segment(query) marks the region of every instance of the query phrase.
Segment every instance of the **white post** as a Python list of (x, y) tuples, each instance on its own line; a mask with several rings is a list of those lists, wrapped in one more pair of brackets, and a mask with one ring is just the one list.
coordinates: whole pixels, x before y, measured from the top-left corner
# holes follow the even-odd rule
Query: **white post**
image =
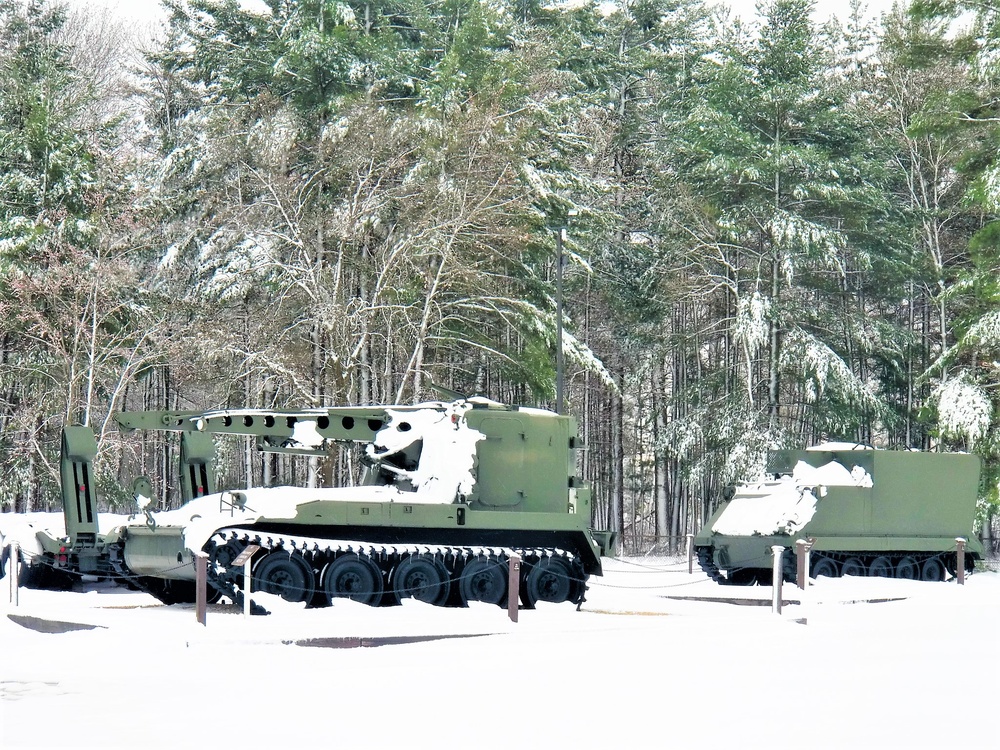
[(782, 580), (783, 576), (782, 567), (782, 556), (785, 548), (781, 546), (772, 546), (771, 549), (773, 558), (772, 583), (772, 612), (776, 614), (781, 614), (782, 592)]
[(251, 609), (251, 593), (252, 585), (251, 566), (252, 558), (261, 547), (255, 544), (249, 544), (230, 562), (230, 567), (234, 568), (243, 567), (243, 603), (244, 617), (248, 619)]
[(9, 546), (9, 564), (8, 568), (9, 586), (9, 600), (15, 607), (19, 605), (19, 586), (20, 564), (19, 546), (17, 541), (12, 541)]
[(243, 564), (244, 577), (243, 606), (244, 617), (249, 619), (251, 606), (251, 601), (250, 597), (252, 585), (251, 568), (251, 560), (249, 556)]

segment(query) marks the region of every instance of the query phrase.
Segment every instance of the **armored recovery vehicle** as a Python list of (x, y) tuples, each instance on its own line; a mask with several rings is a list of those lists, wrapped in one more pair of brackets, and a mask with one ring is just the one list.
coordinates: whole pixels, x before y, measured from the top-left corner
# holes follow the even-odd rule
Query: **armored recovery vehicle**
[[(301, 410), (229, 410), (198, 412), (121, 412), (113, 417), (121, 429), (179, 432), (182, 508), (158, 513), (149, 511), (150, 481), (140, 476), (132, 487), (144, 514), (106, 533), (99, 532), (95, 487), (91, 467), (97, 448), (92, 430), (78, 425), (63, 428), (62, 481), (66, 537), (38, 534), (44, 564), (69, 571), (124, 577), (167, 602), (194, 601), (195, 555), (208, 555), (208, 581), (215, 594), (241, 601), (246, 584), (236, 558), (252, 544), (252, 586), (290, 600), (326, 605), (343, 596), (372, 605), (393, 603), (410, 596), (436, 605), (507, 601), (508, 557), (514, 551), (522, 558), (520, 587), (522, 603), (582, 601), (588, 576), (601, 573), (601, 555), (613, 551), (613, 534), (592, 531), (590, 488), (576, 477), (577, 430), (573, 418), (538, 409), (510, 407), (476, 398), (409, 406), (341, 407)], [(214, 466), (216, 436), (254, 437), (259, 451), (326, 457), (336, 443), (363, 444), (361, 481), (355, 486), (319, 488), (277, 487), (217, 491)]]
[[(772, 545), (794, 551), (796, 540), (811, 540), (810, 576), (868, 575), (939, 581), (957, 570), (956, 538), (966, 539), (965, 566), (970, 570), (985, 551), (972, 531), (978, 491), (980, 460), (971, 454), (879, 450), (834, 444), (801, 451), (772, 451), (768, 457), (766, 479), (738, 485), (693, 541), (700, 565), (717, 582), (734, 584), (771, 583)], [(795, 579), (794, 553), (783, 553), (784, 578)]]

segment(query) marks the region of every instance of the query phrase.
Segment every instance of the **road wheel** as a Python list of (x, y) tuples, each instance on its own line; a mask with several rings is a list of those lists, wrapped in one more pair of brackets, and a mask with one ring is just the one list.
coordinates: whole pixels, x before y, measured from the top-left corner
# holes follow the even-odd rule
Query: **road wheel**
[(842, 575), (847, 576), (865, 576), (867, 572), (866, 567), (860, 559), (855, 557), (850, 557), (843, 562), (842, 569)]
[(915, 559), (910, 556), (905, 556), (899, 560), (896, 566), (896, 578), (910, 580), (917, 580), (919, 573), (919, 567)]
[(439, 607), (447, 601), (450, 590), (450, 582), (447, 570), (435, 558), (425, 555), (409, 555), (397, 565), (392, 577), (392, 589), (397, 601), (401, 603), (404, 598), (413, 598)]
[(468, 562), (464, 568), (458, 582), (461, 599), (463, 606), (470, 601), (480, 601), (498, 605), (502, 605), (508, 596), (508, 577), (507, 564), (494, 557), (478, 557)]
[(381, 599), (384, 588), (381, 570), (369, 557), (352, 553), (341, 556), (326, 566), (322, 575), (323, 587), (328, 603), (332, 604), (337, 597), (344, 597), (368, 605), (377, 605)]
[(893, 578), (895, 570), (890, 558), (886, 556), (877, 556), (869, 565), (869, 576), (874, 577), (878, 577)]
[(945, 580), (946, 573), (944, 564), (936, 557), (931, 557), (924, 561), (921, 567), (920, 579), (924, 581), (934, 581), (939, 582)]
[(837, 563), (832, 559), (825, 557), (819, 557), (812, 565), (812, 578), (827, 577), (838, 577), (840, 573)]

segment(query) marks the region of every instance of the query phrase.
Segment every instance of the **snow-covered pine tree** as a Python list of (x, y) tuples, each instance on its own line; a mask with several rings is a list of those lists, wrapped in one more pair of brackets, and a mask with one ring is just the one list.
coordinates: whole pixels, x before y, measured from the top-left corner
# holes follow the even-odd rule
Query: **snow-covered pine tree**
[(721, 441), (739, 455), (757, 456), (768, 445), (809, 442), (831, 435), (859, 437), (878, 423), (882, 407), (866, 374), (863, 358), (852, 353), (870, 333), (865, 324), (865, 279), (875, 263), (873, 185), (877, 181), (861, 123), (851, 105), (851, 92), (830, 75), (831, 62), (824, 39), (809, 20), (814, 4), (806, 0), (778, 0), (763, 5), (763, 25), (753, 35), (738, 25), (725, 34), (719, 53), (705, 60), (698, 71), (700, 101), (684, 125), (686, 144), (681, 170), (689, 176), (715, 219), (691, 247), (691, 262), (704, 273), (704, 282), (719, 291), (719, 310), (729, 314), (712, 316), (722, 358), (710, 364), (721, 374), (692, 389), (720, 388), (717, 395), (695, 399), (709, 405), (721, 398), (736, 411), (727, 414), (713, 410), (722, 424), (740, 423), (739, 446)]
[[(0, 462), (7, 473), (0, 489), (0, 506), (27, 511), (53, 495), (58, 469), (59, 430), (65, 422), (91, 424), (101, 434), (109, 411), (115, 408), (124, 388), (149, 355), (146, 338), (152, 327), (148, 306), (138, 293), (133, 255), (137, 247), (134, 235), (140, 227), (134, 182), (124, 160), (111, 156), (119, 144), (119, 113), (107, 108), (109, 91), (96, 85), (107, 77), (100, 64), (112, 65), (108, 58), (85, 52), (104, 49), (112, 26), (85, 26), (86, 18), (66, 15), (65, 8), (41, 2), (0, 1), (0, 114), (0, 444)], [(86, 58), (90, 75), (83, 76), (72, 63)], [(107, 479), (99, 462), (100, 482)]]
[[(934, 86), (925, 97), (929, 105), (919, 134), (949, 146), (947, 177), (976, 210), (967, 212), (962, 223), (954, 221), (948, 227), (961, 226), (945, 260), (944, 278), (937, 297), (941, 312), (941, 345), (934, 351), (940, 355), (925, 372), (925, 382), (934, 384), (934, 403), (939, 438), (946, 444), (973, 450), (984, 459), (980, 518), (984, 540), (988, 545), (997, 535), (996, 526), (1000, 508), (1000, 395), (996, 389), (1000, 370), (1000, 339), (996, 312), (1000, 303), (1000, 176), (998, 103), (1000, 99), (1000, 10), (992, 4), (914, 0), (909, 20), (901, 21), (917, 42), (910, 47), (924, 53), (906, 60), (912, 72), (927, 75), (928, 67), (953, 73), (947, 86)], [(971, 235), (967, 254), (961, 241)], [(956, 199), (955, 215), (964, 206)]]

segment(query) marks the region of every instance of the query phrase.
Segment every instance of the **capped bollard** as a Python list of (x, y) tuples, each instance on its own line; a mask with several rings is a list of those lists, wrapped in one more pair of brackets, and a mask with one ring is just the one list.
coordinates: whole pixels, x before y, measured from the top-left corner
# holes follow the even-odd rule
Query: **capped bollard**
[(517, 624), (518, 620), (518, 607), (521, 559), (519, 555), (515, 554), (511, 554), (508, 559), (509, 566), (508, 575), (508, 614), (511, 621)]
[(956, 575), (958, 585), (964, 585), (965, 581), (965, 552), (966, 538), (958, 537), (955, 539), (957, 548), (957, 566)]
[(196, 613), (197, 621), (203, 625), (207, 625), (207, 566), (208, 556), (204, 553), (200, 552), (195, 555), (194, 559), (196, 582)]
[(804, 591), (808, 585), (809, 575), (809, 553), (816, 540), (810, 537), (805, 540), (797, 540), (795, 544), (796, 546), (796, 583), (799, 588)]
[(782, 588), (783, 572), (782, 559), (785, 548), (782, 546), (772, 546), (771, 548), (773, 559), (772, 582), (772, 612), (776, 614), (781, 614), (782, 598)]
[(15, 607), (19, 606), (19, 589), (20, 561), (19, 546), (17, 541), (11, 541), (9, 548), (8, 569), (7, 573), (9, 581), (9, 600)]

